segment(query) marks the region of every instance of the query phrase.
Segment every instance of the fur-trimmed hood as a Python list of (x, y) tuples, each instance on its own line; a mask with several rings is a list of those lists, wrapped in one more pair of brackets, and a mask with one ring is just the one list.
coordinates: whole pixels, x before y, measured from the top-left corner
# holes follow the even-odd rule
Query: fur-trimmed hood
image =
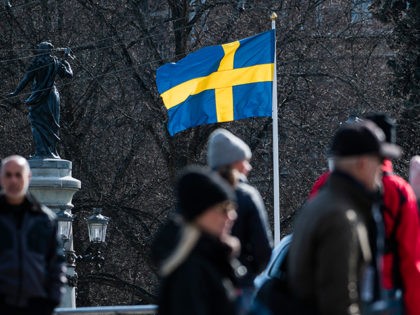
[[(157, 233), (152, 246), (152, 258), (158, 267), (162, 278), (160, 288), (158, 303), (160, 315), (185, 314), (209, 314), (230, 315), (235, 314), (235, 301), (237, 297), (237, 278), (235, 268), (232, 264), (232, 248), (217, 237), (200, 230), (193, 224), (183, 222), (178, 216), (167, 221)], [(191, 303), (191, 296), (194, 296), (194, 303)]]
[(175, 216), (160, 228), (156, 235), (153, 243), (151, 255), (153, 261), (159, 268), (159, 274), (163, 277), (167, 276), (173, 272), (176, 268), (184, 262), (194, 248), (200, 238), (201, 232), (194, 225), (184, 222), (180, 216)]

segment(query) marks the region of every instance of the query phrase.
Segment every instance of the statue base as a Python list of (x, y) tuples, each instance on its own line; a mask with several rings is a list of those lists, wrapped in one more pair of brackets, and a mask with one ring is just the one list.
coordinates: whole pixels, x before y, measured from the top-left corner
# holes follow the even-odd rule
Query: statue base
[(59, 159), (29, 159), (29, 164), (32, 172), (32, 176), (29, 188), (30, 191), (38, 201), (47, 206), (52, 210), (56, 212), (63, 210), (70, 210), (73, 208), (72, 199), (74, 194), (81, 189), (81, 181), (72, 177), (72, 162), (67, 160)]

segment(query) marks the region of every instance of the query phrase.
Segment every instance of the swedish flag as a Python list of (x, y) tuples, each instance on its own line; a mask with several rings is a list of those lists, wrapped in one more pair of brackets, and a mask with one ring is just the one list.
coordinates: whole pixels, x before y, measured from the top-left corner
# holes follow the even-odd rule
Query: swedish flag
[(272, 106), (272, 86), (274, 74), (274, 61), (275, 39), (274, 29), (251, 37), (223, 45), (206, 47), (190, 54), (176, 63), (166, 64), (157, 69), (156, 80), (158, 90), (168, 111), (168, 130), (171, 135), (194, 126), (219, 122), (224, 122), (252, 117), (271, 116)]

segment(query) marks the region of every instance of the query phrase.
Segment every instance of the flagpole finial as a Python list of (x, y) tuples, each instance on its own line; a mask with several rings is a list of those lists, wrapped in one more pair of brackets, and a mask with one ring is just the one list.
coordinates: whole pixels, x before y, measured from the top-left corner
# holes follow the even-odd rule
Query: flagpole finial
[(277, 15), (275, 12), (272, 12), (270, 16), (270, 18), (272, 21), (276, 20), (278, 16)]

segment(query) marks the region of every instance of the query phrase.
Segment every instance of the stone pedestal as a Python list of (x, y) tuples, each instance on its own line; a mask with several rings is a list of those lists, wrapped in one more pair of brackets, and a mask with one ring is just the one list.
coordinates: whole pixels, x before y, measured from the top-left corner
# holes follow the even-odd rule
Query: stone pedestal
[[(29, 189), (32, 194), (36, 197), (39, 202), (47, 206), (56, 213), (62, 209), (70, 213), (73, 207), (72, 200), (73, 196), (81, 187), (81, 182), (72, 177), (72, 162), (60, 159), (33, 159), (29, 161), (32, 173), (32, 177)], [(64, 245), (68, 258), (67, 274), (69, 279), (77, 279), (75, 276), (75, 263), (70, 256), (74, 256), (73, 245), (73, 235), (71, 234), (69, 240)], [(76, 307), (75, 298), (75, 288), (72, 283), (66, 287), (66, 292), (63, 297), (60, 307)]]

